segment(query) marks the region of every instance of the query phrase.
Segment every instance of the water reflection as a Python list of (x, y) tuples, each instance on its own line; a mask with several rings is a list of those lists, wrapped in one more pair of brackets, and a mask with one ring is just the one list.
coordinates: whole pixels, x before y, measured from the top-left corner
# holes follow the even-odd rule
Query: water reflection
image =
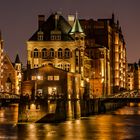
[(112, 113), (104, 114), (100, 115), (96, 115), (89, 117), (84, 117), (80, 119), (66, 121), (62, 123), (45, 124), (31, 123), (16, 123), (15, 125), (15, 119), (17, 119), (17, 106), (13, 106), (9, 108), (1, 108), (0, 111), (0, 139), (29, 140), (47, 140), (45, 139), (54, 140), (60, 139), (65, 140), (74, 140), (72, 139), (79, 140), (119, 140), (130, 139), (134, 140), (136, 139), (140, 139), (140, 133), (139, 135), (140, 125), (140, 107), (125, 107), (116, 111)]

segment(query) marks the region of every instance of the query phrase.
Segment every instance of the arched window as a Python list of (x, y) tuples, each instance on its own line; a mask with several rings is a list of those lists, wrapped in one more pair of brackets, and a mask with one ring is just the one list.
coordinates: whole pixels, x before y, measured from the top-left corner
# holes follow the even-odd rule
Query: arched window
[(65, 50), (65, 58), (70, 58), (70, 51), (67, 47)]
[(47, 57), (47, 50), (48, 49), (44, 48), (42, 50), (42, 59), (46, 59)]
[(38, 49), (34, 49), (34, 58), (38, 58), (39, 54)]
[(61, 59), (63, 55), (62, 53), (62, 49), (60, 47), (58, 50), (58, 58), (60, 58)]
[(54, 49), (52, 47), (50, 50), (50, 58), (54, 58)]

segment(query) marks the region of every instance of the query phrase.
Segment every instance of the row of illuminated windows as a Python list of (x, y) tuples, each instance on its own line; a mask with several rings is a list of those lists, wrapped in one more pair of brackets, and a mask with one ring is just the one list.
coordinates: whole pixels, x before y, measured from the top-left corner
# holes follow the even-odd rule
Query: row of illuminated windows
[[(58, 64), (57, 67), (66, 71), (70, 71), (71, 65), (69, 64)], [(38, 64), (34, 64), (34, 68), (38, 68), (39, 65)]]
[[(52, 80), (58, 81), (59, 80), (59, 76), (57, 75), (52, 76), (54, 75), (49, 75), (51, 76), (47, 76), (47, 80), (50, 81), (54, 81)], [(37, 81), (42, 80), (44, 79), (43, 76), (38, 76), (40, 75), (36, 76), (32, 76), (32, 80), (39, 80)]]
[[(47, 57), (54, 58), (55, 56), (55, 52), (53, 48), (52, 48), (49, 50), (48, 51), (45, 47), (43, 50), (42, 48), (41, 55), (42, 59), (46, 59)], [(70, 49), (67, 48), (63, 51), (60, 47), (57, 52), (58, 59), (59, 57), (60, 59), (64, 57), (63, 56), (66, 58), (70, 58), (71, 57), (71, 53)], [(38, 58), (40, 57), (40, 53), (38, 49), (36, 49), (38, 48), (34, 49), (33, 54), (33, 56), (31, 57)]]
[[(44, 39), (44, 33), (41, 31), (39, 31), (37, 35), (37, 40), (39, 41), (43, 41)], [(57, 34), (59, 35), (51, 35), (51, 40), (61, 40), (61, 35)]]
[(69, 64), (58, 64), (58, 68), (68, 71), (70, 71), (71, 65)]

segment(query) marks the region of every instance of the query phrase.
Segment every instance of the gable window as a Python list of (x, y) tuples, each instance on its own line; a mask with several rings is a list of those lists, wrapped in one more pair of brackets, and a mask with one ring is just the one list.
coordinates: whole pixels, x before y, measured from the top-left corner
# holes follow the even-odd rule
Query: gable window
[(38, 58), (39, 54), (38, 49), (34, 49), (34, 58)]

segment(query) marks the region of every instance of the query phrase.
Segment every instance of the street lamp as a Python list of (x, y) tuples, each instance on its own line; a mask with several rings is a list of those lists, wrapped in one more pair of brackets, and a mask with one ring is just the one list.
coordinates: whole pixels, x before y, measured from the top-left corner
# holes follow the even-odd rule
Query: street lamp
[(41, 76), (37, 75), (36, 74), (35, 81), (35, 90), (34, 95), (34, 99), (36, 99), (37, 91), (37, 86), (38, 82), (37, 84), (38, 80), (41, 80)]

